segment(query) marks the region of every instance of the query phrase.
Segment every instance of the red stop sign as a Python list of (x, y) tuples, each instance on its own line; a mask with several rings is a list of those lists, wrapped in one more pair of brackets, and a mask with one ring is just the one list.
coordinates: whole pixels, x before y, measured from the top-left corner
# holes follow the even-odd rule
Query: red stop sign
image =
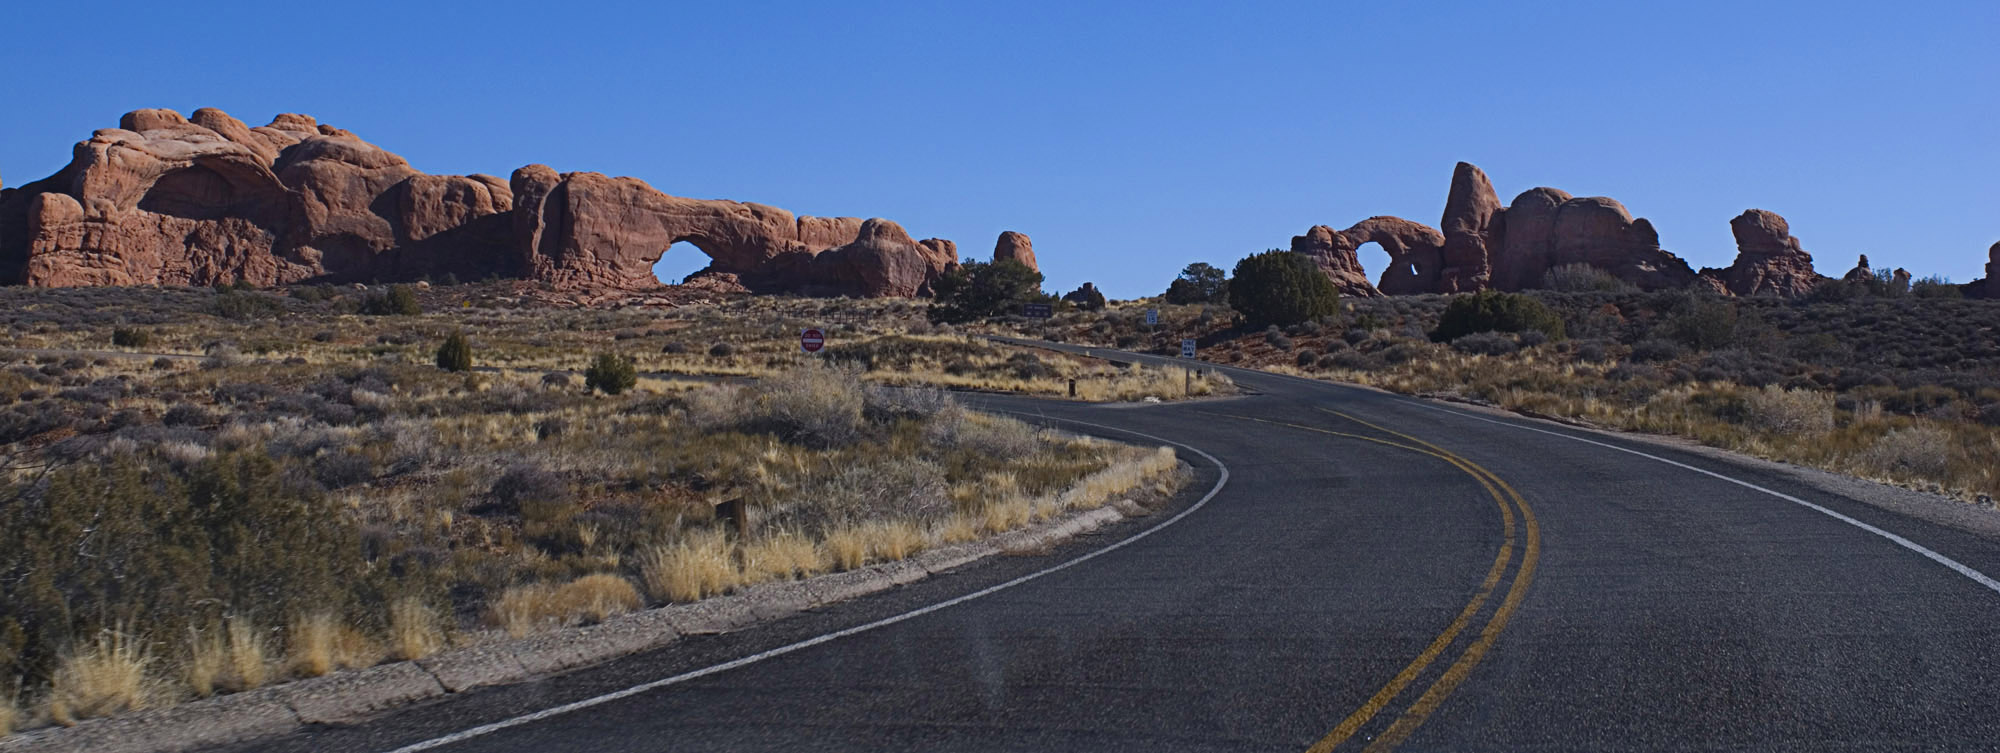
[(802, 349), (808, 353), (816, 353), (824, 347), (824, 333), (819, 328), (810, 328), (803, 330), (800, 341)]

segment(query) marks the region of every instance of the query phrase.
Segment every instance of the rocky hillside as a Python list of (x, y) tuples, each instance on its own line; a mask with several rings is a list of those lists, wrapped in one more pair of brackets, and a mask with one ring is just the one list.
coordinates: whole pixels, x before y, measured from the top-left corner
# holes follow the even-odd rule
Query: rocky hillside
[[(1321, 224), (1292, 239), (1290, 251), (1310, 256), (1348, 297), (1536, 289), (1551, 270), (1579, 264), (1594, 267), (1644, 291), (1696, 287), (1728, 295), (1804, 295), (1825, 279), (1814, 270), (1813, 261), (1782, 216), (1762, 209), (1748, 209), (1730, 222), (1739, 253), (1731, 267), (1696, 270), (1660, 245), (1657, 231), (1646, 218), (1634, 218), (1619, 201), (1606, 197), (1575, 197), (1557, 188), (1533, 187), (1503, 206), (1483, 170), (1462, 161), (1456, 166), (1439, 229), (1397, 217), (1374, 216), (1341, 231)], [(1355, 250), (1370, 242), (1378, 243), (1392, 260), (1375, 285), (1370, 283)], [(1964, 286), (1966, 295), (2000, 297), (2000, 244), (1994, 245), (1986, 279)]]
[[(625, 291), (656, 287), (651, 267), (674, 242), (688, 241), (714, 260), (697, 278), (704, 287), (762, 292), (905, 297), (927, 295), (933, 282), (959, 262), (955, 243), (941, 239), (917, 240), (891, 220), (800, 216), (763, 204), (671, 197), (636, 179), (528, 165), (506, 180), (490, 175), (444, 176), (419, 173), (401, 157), (305, 115), (283, 114), (255, 129), (218, 110), (204, 108), (187, 117), (165, 109), (135, 110), (75, 146), (73, 161), (52, 177), (0, 192), (0, 283), (52, 286), (400, 281), (433, 276), (527, 278), (582, 292)], [(1003, 233), (995, 251), (1034, 264), (1026, 235)]]

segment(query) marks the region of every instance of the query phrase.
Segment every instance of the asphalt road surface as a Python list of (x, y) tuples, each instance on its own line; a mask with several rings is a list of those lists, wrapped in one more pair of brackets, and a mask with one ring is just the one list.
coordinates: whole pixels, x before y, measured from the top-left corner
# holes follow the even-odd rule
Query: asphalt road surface
[[(1988, 529), (1883, 505), (1860, 483), (1846, 493), (1761, 464), (1296, 378), (1232, 371), (1253, 396), (1136, 407), (977, 397), (982, 407), (1127, 441), (1178, 443), (1197, 476), (1175, 507), (1035, 555), (1001, 557), (945, 576), (730, 635), (699, 637), (606, 665), (522, 685), (483, 689), (351, 726), (327, 727), (239, 749), (289, 751), (938, 751), (1663, 750), (1994, 749), (2000, 746), (2000, 582), (2000, 546)], [(606, 694), (748, 657), (739, 666), (608, 700)], [(908, 611), (999, 585), (978, 598), (898, 621)], [(802, 647), (799, 642), (886, 620), (892, 622)]]

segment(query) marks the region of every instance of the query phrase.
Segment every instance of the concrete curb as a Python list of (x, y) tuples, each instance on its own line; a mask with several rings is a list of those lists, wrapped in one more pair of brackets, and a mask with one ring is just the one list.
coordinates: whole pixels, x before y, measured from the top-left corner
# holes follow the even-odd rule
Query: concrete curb
[(615, 617), (595, 625), (563, 629), (551, 633), (458, 648), (419, 660), (396, 662), (161, 708), (84, 721), (73, 727), (47, 727), (0, 738), (0, 753), (167, 753), (250, 741), (289, 733), (307, 725), (349, 722), (396, 707), (486, 686), (515, 683), (667, 645), (684, 636), (725, 633), (919, 581), (1001, 553), (1039, 549), (1125, 518), (1112, 504), (979, 540), (929, 549), (907, 559), (796, 581), (771, 582), (689, 604), (676, 604)]

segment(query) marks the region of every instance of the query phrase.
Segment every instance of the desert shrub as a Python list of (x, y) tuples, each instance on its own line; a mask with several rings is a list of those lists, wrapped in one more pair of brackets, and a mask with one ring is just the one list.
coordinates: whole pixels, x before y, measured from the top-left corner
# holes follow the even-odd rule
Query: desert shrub
[(1977, 415), (1977, 420), (1984, 425), (1991, 426), (2000, 427), (2000, 403), (1993, 403), (1981, 407)]
[(1775, 434), (1796, 435), (1824, 433), (1834, 427), (1834, 396), (1830, 393), (1808, 390), (1786, 389), (1775, 386), (1766, 386), (1746, 396), (1744, 411), (1747, 424), (1757, 430)]
[(1028, 380), (1050, 378), (1056, 376), (1056, 371), (1044, 362), (1035, 353), (1018, 352), (1009, 356), (1006, 363), (1018, 379)]
[(113, 345), (119, 347), (144, 348), (149, 346), (152, 339), (151, 332), (143, 329), (131, 327), (119, 327), (113, 329), (112, 338)]
[(1697, 350), (1712, 350), (1729, 346), (1736, 341), (1739, 321), (1736, 307), (1726, 302), (1702, 297), (1692, 297), (1679, 311), (1664, 322), (1661, 334), (1687, 347)]
[(1866, 284), (1838, 279), (1826, 279), (1818, 283), (1806, 296), (1807, 301), (1817, 303), (1840, 303), (1854, 300), (1866, 296), (1868, 292)]
[(1270, 325), (1264, 334), (1264, 338), (1267, 345), (1282, 350), (1290, 350), (1293, 346), (1293, 341), (1276, 325)]
[(1300, 368), (1306, 368), (1311, 366), (1317, 362), (1319, 354), (1313, 350), (1309, 349), (1300, 349), (1295, 356), (1295, 365)]
[(751, 389), (751, 402), (743, 419), (746, 429), (768, 432), (795, 443), (818, 447), (836, 447), (853, 443), (862, 437), (866, 399), (859, 375), (848, 369), (807, 366), (778, 374), (761, 381)]
[(485, 515), (518, 515), (529, 504), (566, 501), (571, 495), (570, 485), (560, 475), (534, 464), (522, 463), (509, 468), (493, 483), (488, 492), (490, 503), (474, 509), (475, 513)]
[(275, 297), (264, 294), (231, 289), (215, 294), (211, 306), (212, 310), (217, 316), (234, 320), (266, 319), (275, 317), (285, 312), (283, 303)]
[(1512, 337), (1496, 332), (1484, 332), (1465, 335), (1452, 341), (1452, 347), (1460, 352), (1470, 354), (1496, 356), (1511, 354), (1518, 350), (1518, 344)]
[(737, 350), (733, 344), (726, 342), (717, 342), (712, 345), (708, 352), (711, 357), (726, 357), (734, 355)]
[(372, 294), (364, 298), (360, 305), (360, 313), (368, 315), (417, 315), (424, 312), (421, 305), (410, 285), (391, 285), (386, 292), (379, 294)]
[(310, 483), (300, 483), (270, 456), (254, 452), (214, 454), (179, 472), (126, 453), (53, 471), (42, 484), (12, 492), (19, 496), (0, 508), (0, 601), (22, 637), (12, 666), (0, 668), (7, 676), (47, 676), (59, 650), (74, 637), (114, 628), (159, 641), (186, 634), (187, 629), (215, 622), (226, 612), (260, 624), (279, 624), (297, 611), (351, 608), (362, 578), (361, 551), (353, 524)]
[(635, 386), (637, 382), (637, 371), (633, 360), (615, 354), (605, 353), (597, 356), (585, 370), (585, 385), (587, 389), (598, 390), (610, 395), (617, 395)]
[(1228, 299), (1228, 281), (1224, 270), (1202, 262), (1197, 262), (1188, 265), (1169, 286), (1162, 299), (1168, 304), (1187, 305), (1205, 303), (1226, 303)]
[(1620, 292), (1632, 290), (1632, 286), (1609, 272), (1586, 263), (1574, 263), (1553, 267), (1545, 273), (1541, 283), (1543, 289), (1560, 292)]
[(877, 520), (932, 522), (952, 511), (944, 469), (933, 462), (910, 458), (892, 458), (878, 461), (853, 464), (834, 472), (817, 477), (790, 502), (779, 504), (778, 526), (814, 531), (822, 531)]
[(1481, 292), (1452, 298), (1439, 318), (1437, 328), (1430, 333), (1430, 339), (1437, 342), (1452, 342), (1463, 336), (1483, 332), (1513, 332), (1540, 331), (1553, 338), (1561, 339), (1565, 333), (1562, 318), (1537, 299), (1529, 295), (1494, 291)]
[(1229, 304), (1252, 325), (1288, 325), (1323, 317), (1337, 317), (1340, 309), (1338, 292), (1326, 275), (1306, 256), (1279, 250), (1273, 250), (1247, 257), (1237, 263), (1228, 287)]
[(1660, 362), (1673, 360), (1681, 355), (1681, 349), (1679, 345), (1672, 341), (1661, 339), (1647, 339), (1634, 344), (1629, 358), (1633, 362), (1637, 363)]
[(1858, 455), (1857, 459), (1864, 467), (1886, 475), (1927, 479), (1939, 479), (1947, 474), (1956, 458), (1957, 449), (1950, 433), (1934, 426), (1917, 425), (1894, 429), (1883, 435)]
[(436, 362), (439, 368), (448, 371), (459, 372), (468, 371), (471, 367), (471, 350), (469, 342), (462, 332), (453, 332), (443, 343), (436, 352)]
[(679, 342), (669, 342), (662, 346), (662, 353), (672, 355), (684, 354), (690, 351), (686, 344)]
[(1535, 347), (1549, 342), (1549, 336), (1545, 333), (1539, 330), (1530, 330), (1517, 335), (1518, 344), (1523, 348)]
[(927, 309), (927, 317), (934, 323), (962, 323), (1002, 314), (1022, 303), (1047, 301), (1052, 299), (1041, 291), (1043, 274), (1011, 258), (987, 263), (968, 261), (942, 276), (934, 285), (934, 303)]
[(542, 387), (550, 389), (565, 389), (571, 386), (574, 380), (571, 374), (563, 372), (550, 372), (543, 375), (540, 380)]
[(1576, 358), (1580, 361), (1592, 363), (1601, 363), (1607, 361), (1611, 356), (1610, 343), (1604, 340), (1588, 340), (1577, 343), (1575, 350)]
[(1964, 295), (1963, 286), (1951, 283), (1949, 279), (1944, 277), (1934, 275), (1914, 280), (1910, 283), (1909, 295), (1915, 298), (1926, 299), (1962, 299)]

